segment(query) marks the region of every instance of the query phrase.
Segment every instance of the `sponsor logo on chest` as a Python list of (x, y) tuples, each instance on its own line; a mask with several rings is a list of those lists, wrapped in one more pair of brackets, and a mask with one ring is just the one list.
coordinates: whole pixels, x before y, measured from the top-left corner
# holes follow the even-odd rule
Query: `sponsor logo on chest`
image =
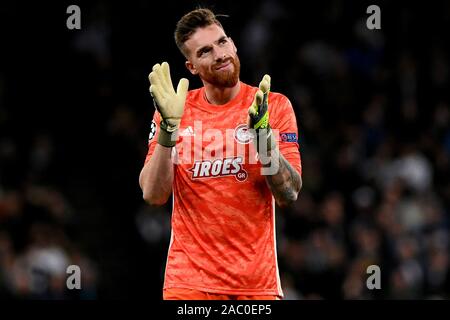
[(243, 157), (233, 157), (235, 158), (230, 158), (210, 160), (196, 161), (193, 166), (193, 167), (188, 170), (192, 172), (192, 179), (208, 178), (213, 177), (235, 176), (236, 180), (241, 181), (239, 182), (246, 180), (248, 175), (246, 171), (243, 167)]

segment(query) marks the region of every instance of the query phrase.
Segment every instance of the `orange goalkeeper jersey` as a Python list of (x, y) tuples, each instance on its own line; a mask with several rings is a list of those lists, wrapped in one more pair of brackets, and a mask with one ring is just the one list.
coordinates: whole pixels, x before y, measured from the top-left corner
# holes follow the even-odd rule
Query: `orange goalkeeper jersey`
[[(277, 262), (275, 228), (275, 201), (261, 171), (261, 165), (257, 160), (251, 134), (246, 130), (247, 111), (252, 102), (257, 89), (240, 82), (240, 91), (236, 97), (224, 105), (210, 105), (205, 98), (204, 88), (188, 91), (184, 113), (180, 126), (178, 139), (172, 154), (174, 165), (172, 232), (165, 273), (164, 288), (187, 288), (209, 292), (233, 295), (274, 295), (283, 296), (280, 281)], [(269, 96), (269, 106), (270, 122), (281, 153), (301, 175), (301, 162), (297, 139), (298, 133), (295, 115), (289, 100), (282, 94), (271, 92)], [(156, 145), (160, 119), (159, 112), (154, 113), (146, 162), (150, 159)]]

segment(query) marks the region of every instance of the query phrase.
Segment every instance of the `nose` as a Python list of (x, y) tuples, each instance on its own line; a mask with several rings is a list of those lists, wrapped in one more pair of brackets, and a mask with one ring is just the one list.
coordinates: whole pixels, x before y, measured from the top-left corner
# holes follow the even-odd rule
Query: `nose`
[(214, 55), (215, 61), (219, 61), (224, 60), (226, 59), (227, 55), (224, 49), (223, 49), (219, 47), (215, 47), (214, 50), (215, 57)]

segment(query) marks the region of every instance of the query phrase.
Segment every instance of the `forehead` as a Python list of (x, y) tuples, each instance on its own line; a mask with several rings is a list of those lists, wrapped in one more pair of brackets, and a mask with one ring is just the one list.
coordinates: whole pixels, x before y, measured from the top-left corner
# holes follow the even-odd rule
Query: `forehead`
[(198, 28), (185, 43), (185, 45), (191, 53), (195, 52), (199, 49), (205, 46), (209, 46), (211, 45), (223, 36), (226, 36), (224, 30), (216, 24), (213, 24), (203, 28)]

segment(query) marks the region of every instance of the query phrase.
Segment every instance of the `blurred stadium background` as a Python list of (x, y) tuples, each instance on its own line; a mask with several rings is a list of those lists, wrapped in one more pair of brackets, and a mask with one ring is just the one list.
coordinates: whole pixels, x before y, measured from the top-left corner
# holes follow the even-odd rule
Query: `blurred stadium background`
[[(222, 2), (122, 1), (113, 5), (105, 0), (54, 3), (1, 1), (0, 6), (1, 61), (0, 68), (0, 297), (14, 299), (90, 299), (131, 298), (160, 299), (170, 228), (170, 205), (153, 209), (143, 202), (138, 184), (138, 177), (147, 149), (147, 139), (154, 110), (148, 91), (148, 73), (155, 62), (170, 61), (173, 79), (189, 77), (192, 89), (201, 86), (184, 68), (184, 60), (174, 44), (173, 33), (176, 20), (200, 3), (230, 17), (221, 20), (237, 45), (242, 65), (241, 80), (255, 85), (264, 73), (272, 74), (273, 90), (286, 94), (294, 105), (299, 126), (304, 186), (295, 208), (277, 212), (278, 253), (282, 282), (287, 299), (429, 299), (450, 298), (449, 242), (450, 157), (449, 58), (450, 3), (446, 1), (420, 2), (375, 1), (371, 2), (332, 0), (312, 2), (263, 0)], [(70, 263), (80, 265), (82, 273), (82, 290), (65, 290), (66, 268)], [(370, 291), (365, 286), (367, 265), (380, 265), (383, 289)], [(366, 9), (371, 3), (381, 6), (381, 30), (371, 31), (366, 28)], [(71, 3), (81, 6), (81, 30), (68, 30), (66, 9)]]

